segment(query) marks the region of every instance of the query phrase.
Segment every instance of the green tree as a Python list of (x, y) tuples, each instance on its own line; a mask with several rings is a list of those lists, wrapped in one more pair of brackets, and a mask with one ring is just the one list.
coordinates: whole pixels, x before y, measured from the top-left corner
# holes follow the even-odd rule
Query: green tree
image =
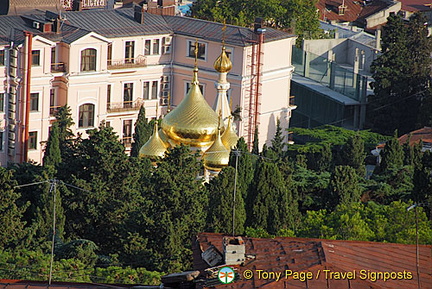
[(248, 219), (249, 225), (255, 228), (264, 228), (269, 234), (274, 234), (282, 229), (294, 229), (298, 213), (297, 204), (294, 199), (291, 191), (286, 188), (284, 179), (278, 168), (275, 164), (259, 159), (257, 163), (253, 185), (251, 186), (247, 202), (249, 213)]
[(1, 226), (0, 235), (0, 249), (11, 246), (16, 246), (25, 234), (24, 228), (25, 224), (22, 219), (23, 214), (29, 204), (24, 204), (24, 206), (18, 206), (17, 201), (20, 197), (20, 194), (15, 191), (14, 188), (18, 183), (12, 179), (13, 171), (0, 167), (0, 222)]
[(359, 187), (358, 178), (359, 178), (354, 168), (347, 166), (336, 166), (330, 182), (330, 186), (331, 198), (328, 199), (334, 204), (332, 205), (340, 205), (338, 204), (348, 205), (353, 202), (359, 202), (361, 195), (361, 188)]
[(131, 151), (131, 156), (136, 157), (139, 155), (139, 151), (141, 147), (145, 144), (152, 134), (153, 126), (151, 122), (149, 123), (145, 115), (145, 108), (143, 104), (140, 109), (137, 120), (135, 123), (135, 128), (133, 136), (133, 141)]
[(282, 134), (282, 129), (280, 124), (280, 120), (278, 117), (276, 124), (276, 130), (275, 135), (271, 142), (271, 150), (273, 150), (279, 158), (282, 158), (283, 156), (283, 152), (286, 145), (285, 141), (284, 143), (284, 138)]
[(246, 218), (246, 212), (242, 192), (236, 189), (235, 200), (235, 204), (233, 199), (235, 179), (235, 169), (231, 167), (227, 167), (220, 172), (218, 176), (212, 179), (208, 185), (209, 197), (209, 202), (208, 225), (211, 230), (215, 232), (229, 234), (233, 232), (233, 208), (234, 210), (234, 233), (241, 236), (244, 232), (244, 226)]
[(419, 111), (422, 100), (430, 96), (429, 86), (431, 40), (427, 36), (427, 27), (423, 24), (427, 21), (425, 17), (419, 14), (413, 14), (406, 26), (401, 16), (395, 14), (389, 16), (387, 24), (383, 27), (382, 48), (382, 53), (373, 63), (371, 67), (374, 80), (372, 84), (375, 94), (369, 97), (369, 117), (372, 128), (384, 134), (391, 134), (395, 129), (399, 129), (402, 134), (413, 130), (417, 126)]
[(54, 122), (52, 126), (46, 146), (44, 155), (43, 160), (43, 165), (46, 166), (51, 166), (55, 167), (59, 164), (61, 163), (60, 138), (60, 130), (57, 122)]
[(250, 184), (251, 184), (254, 176), (254, 162), (252, 158), (255, 158), (255, 156), (251, 155), (247, 148), (247, 144), (242, 136), (237, 143), (237, 149), (238, 157), (235, 152), (231, 152), (229, 165), (235, 168), (236, 166), (236, 158), (238, 158), (237, 167), (237, 182), (238, 186), (237, 191), (241, 192), (243, 200), (246, 199)]
[(146, 226), (148, 231), (148, 248), (152, 251), (147, 260), (148, 264), (147, 268), (163, 271), (172, 271), (183, 270), (191, 267), (191, 238), (196, 234), (204, 229), (206, 221), (206, 209), (208, 205), (208, 194), (205, 187), (197, 177), (202, 167), (201, 162), (197, 160), (197, 155), (191, 153), (189, 147), (181, 145), (171, 149), (163, 159), (158, 162), (158, 166), (150, 177), (148, 190), (144, 196), (149, 203), (148, 212), (148, 222)]
[(341, 150), (341, 155), (342, 165), (346, 165), (354, 168), (359, 176), (364, 177), (366, 172), (365, 169), (365, 163), (364, 163), (366, 155), (364, 149), (364, 142), (359, 134), (356, 134), (351, 137), (348, 140)]
[(95, 242), (102, 252), (109, 254), (119, 254), (125, 250), (125, 246), (129, 244), (128, 240), (129, 234), (126, 225), (130, 221), (129, 217), (142, 208), (144, 201), (140, 188), (140, 176), (151, 168), (141, 166), (143, 162), (128, 158), (124, 151), (124, 147), (118, 139), (118, 135), (109, 127), (101, 126), (99, 128), (86, 131), (90, 138), (82, 140), (79, 144), (77, 156), (74, 161), (74, 166), (78, 169), (66, 181), (76, 187), (70, 189), (64, 199), (68, 222), (66, 228), (69, 237), (75, 239), (86, 239)]
[(382, 157), (380, 165), (380, 170), (381, 172), (385, 172), (392, 169), (398, 169), (402, 167), (403, 165), (404, 159), (404, 155), (402, 147), (399, 143), (398, 139), (397, 138), (397, 133), (395, 133), (395, 135), (392, 139), (387, 142), (382, 152)]
[(251, 153), (257, 155), (259, 154), (259, 136), (258, 127), (256, 127), (254, 132), (254, 136), (253, 141)]

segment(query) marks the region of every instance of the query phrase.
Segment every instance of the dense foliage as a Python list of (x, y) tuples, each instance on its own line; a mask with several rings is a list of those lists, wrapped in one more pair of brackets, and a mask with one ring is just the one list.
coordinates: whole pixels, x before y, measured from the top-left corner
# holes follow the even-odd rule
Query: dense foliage
[[(202, 230), (231, 234), (234, 225), (235, 233), (258, 237), (289, 236), (408, 243), (415, 243), (415, 213), (406, 209), (414, 203), (421, 204), (418, 208), (419, 241), (423, 244), (432, 244), (432, 228), (428, 217), (431, 200), (432, 155), (416, 147), (400, 146), (395, 138), (389, 140), (383, 150), (381, 165), (376, 167), (372, 175), (371, 167), (375, 162), (368, 153), (373, 145), (389, 139), (368, 131), (352, 132), (339, 128), (327, 126), (311, 130), (293, 129), (299, 144), (291, 145), (284, 143), (279, 125), (270, 147), (254, 154), (249, 152), (243, 139), (238, 141), (238, 152), (232, 154), (229, 166), (206, 184), (198, 176), (202, 175), (202, 165), (198, 157), (185, 146), (174, 147), (154, 167), (149, 160), (126, 155), (124, 147), (112, 129), (103, 125), (96, 129), (89, 130), (87, 140), (68, 133), (68, 108), (61, 108), (63, 112), (51, 131), (43, 166), (31, 162), (0, 169), (0, 272), (3, 278), (47, 280), (51, 246), (54, 239), (55, 258), (53, 280), (72, 281), (157, 284), (163, 273), (192, 269), (192, 238)], [(368, 174), (365, 166), (368, 159)]]
[(432, 50), (432, 43), (428, 34), (427, 19), (424, 15), (416, 13), (412, 15), (406, 24), (401, 15), (394, 14), (390, 15), (387, 23), (383, 28), (381, 55), (372, 63), (371, 69), (374, 81), (372, 85), (375, 93), (369, 97), (368, 119), (370, 127), (378, 132), (390, 135), (396, 128), (403, 134), (425, 125), (431, 125), (432, 108), (431, 104), (432, 94), (430, 88), (430, 69), (432, 62), (430, 55)]
[(266, 22), (266, 25), (277, 28), (289, 29), (294, 33), (298, 35), (300, 41), (304, 38), (309, 39), (316, 38), (324, 35), (319, 27), (319, 16), (315, 8), (316, 0), (227, 0), (223, 1), (211, 0), (197, 0), (193, 5), (191, 11), (192, 16), (197, 18), (219, 22), (225, 21), (229, 24), (244, 26), (251, 26), (254, 22), (255, 18), (260, 17)]

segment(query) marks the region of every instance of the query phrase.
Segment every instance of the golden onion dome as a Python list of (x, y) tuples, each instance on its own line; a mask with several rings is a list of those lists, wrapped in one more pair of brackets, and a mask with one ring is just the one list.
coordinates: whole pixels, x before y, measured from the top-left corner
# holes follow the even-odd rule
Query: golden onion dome
[(164, 157), (166, 150), (167, 152), (168, 145), (164, 143), (161, 139), (159, 135), (158, 130), (157, 119), (155, 122), (153, 134), (152, 135), (146, 143), (140, 148), (139, 152), (139, 156), (142, 157), (147, 157), (151, 158)]
[(220, 55), (216, 60), (214, 63), (214, 67), (216, 71), (217, 71), (220, 73), (224, 73), (229, 72), (232, 68), (232, 63), (226, 53), (226, 49), (223, 45), (222, 50), (222, 51)]
[(227, 149), (231, 149), (235, 147), (236, 147), (237, 143), (239, 138), (232, 127), (232, 116), (230, 116), (228, 122), (228, 124), (221, 138), (222, 142), (225, 146)]
[(227, 166), (229, 162), (230, 150), (228, 150), (222, 142), (219, 130), (216, 137), (214, 142), (208, 150), (203, 154), (203, 158), (204, 166), (207, 169), (215, 171), (219, 171), (223, 168)]
[(210, 145), (214, 140), (217, 133), (218, 121), (218, 117), (214, 110), (210, 107), (200, 91), (198, 79), (198, 68), (195, 66), (192, 84), (186, 96), (177, 107), (165, 116), (161, 123), (161, 127), (165, 135), (176, 143), (181, 144), (189, 145), (193, 147), (205, 147)]

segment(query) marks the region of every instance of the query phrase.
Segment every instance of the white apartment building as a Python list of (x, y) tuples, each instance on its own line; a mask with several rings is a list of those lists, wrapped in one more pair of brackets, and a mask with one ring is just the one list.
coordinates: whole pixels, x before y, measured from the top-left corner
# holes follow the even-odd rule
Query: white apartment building
[(283, 128), (288, 128), (292, 107), (290, 103), (290, 82), (293, 69), (291, 62), (291, 49), (296, 36), (269, 28), (265, 29), (258, 24), (252, 29), (228, 25), (223, 32), (223, 24), (184, 17), (152, 14), (139, 7), (130, 8), (78, 11), (70, 11), (59, 14), (48, 11), (36, 14), (16, 16), (0, 16), (0, 80), (4, 84), (0, 89), (0, 163), (3, 167), (9, 162), (34, 161), (41, 164), (43, 155), (43, 142), (47, 140), (56, 109), (66, 104), (70, 107), (75, 124), (72, 128), (73, 132), (85, 135), (86, 130), (97, 127), (103, 121), (117, 132), (127, 149), (130, 148), (139, 108), (144, 105), (147, 118), (155, 118), (165, 114), (169, 106), (174, 109), (184, 96), (190, 84), (194, 59), (193, 45), (197, 40), (199, 45), (198, 65), (200, 70), (199, 76), (204, 96), (210, 105), (214, 103), (217, 93), (215, 86), (218, 76), (212, 65), (220, 53), (223, 38), (233, 67), (227, 78), (232, 85), (228, 93), (233, 109), (239, 105), (242, 109), (242, 121), (237, 123), (238, 134), (251, 144), (254, 127), (258, 125), (260, 144), (268, 143), (274, 136), (276, 120), (280, 117)]

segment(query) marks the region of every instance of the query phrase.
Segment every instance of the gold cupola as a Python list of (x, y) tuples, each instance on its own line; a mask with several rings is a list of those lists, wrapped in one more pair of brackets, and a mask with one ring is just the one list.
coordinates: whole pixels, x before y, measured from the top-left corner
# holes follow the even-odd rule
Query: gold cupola
[(237, 135), (232, 126), (232, 117), (231, 115), (228, 119), (228, 124), (221, 138), (222, 142), (225, 146), (228, 149), (232, 149), (236, 147), (239, 138)]
[[(204, 98), (199, 87), (197, 61), (195, 59), (195, 66), (193, 72), (193, 78), (190, 89), (185, 97), (178, 106), (166, 115), (162, 121), (161, 126), (164, 134), (171, 140), (177, 144), (183, 144), (201, 148), (210, 146), (215, 139), (218, 127), (218, 117), (215, 111), (212, 109)], [(197, 46), (196, 48), (196, 56), (197, 54)]]
[(218, 57), (214, 63), (214, 69), (220, 73), (225, 73), (229, 72), (232, 68), (232, 63), (226, 53), (226, 49), (224, 45), (222, 48), (222, 51), (219, 57)]
[(159, 158), (160, 157), (164, 157), (166, 150), (167, 152), (168, 145), (163, 142), (159, 135), (158, 130), (157, 120), (155, 120), (154, 130), (152, 135), (146, 143), (140, 148), (139, 152), (139, 156), (142, 157), (148, 157), (151, 159)]
[(230, 150), (226, 148), (222, 141), (220, 134), (220, 130), (218, 126), (218, 131), (214, 142), (211, 146), (203, 155), (203, 159), (204, 167), (209, 170), (218, 172), (228, 165), (229, 161), (230, 154)]

